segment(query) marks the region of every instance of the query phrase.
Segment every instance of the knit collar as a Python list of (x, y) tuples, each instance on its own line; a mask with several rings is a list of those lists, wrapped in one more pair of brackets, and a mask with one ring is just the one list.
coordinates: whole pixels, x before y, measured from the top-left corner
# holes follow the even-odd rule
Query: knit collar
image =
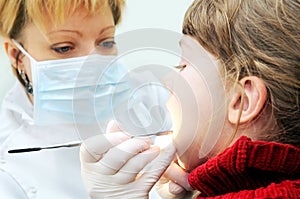
[(238, 141), (241, 143), (245, 143), (245, 149), (247, 152), (247, 156), (246, 162), (249, 163), (245, 166), (249, 168), (254, 168), (266, 171), (271, 171), (283, 173), (288, 174), (300, 174), (300, 148), (291, 145), (278, 143), (274, 142), (256, 141), (251, 141), (249, 138), (243, 137)]
[[(260, 186), (264, 186), (273, 181), (279, 181), (281, 180), (299, 177), (300, 171), (300, 148), (291, 145), (272, 142), (258, 141), (253, 141), (249, 138), (242, 136), (233, 145), (217, 156), (207, 161), (205, 164), (201, 165), (190, 173), (189, 178), (189, 183), (194, 189), (198, 190), (205, 196), (210, 196), (227, 193), (225, 191), (231, 191), (233, 192), (245, 189), (252, 189)], [(261, 176), (252, 175), (259, 172)], [(247, 182), (251, 182), (248, 185)]]

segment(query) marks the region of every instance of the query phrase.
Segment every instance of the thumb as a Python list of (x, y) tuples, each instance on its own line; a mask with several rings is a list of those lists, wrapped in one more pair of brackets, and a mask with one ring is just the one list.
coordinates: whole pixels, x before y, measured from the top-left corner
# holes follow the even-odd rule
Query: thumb
[(161, 178), (155, 185), (155, 188), (157, 192), (161, 197), (161, 198), (168, 199), (177, 199), (186, 198), (184, 197), (186, 194), (186, 190), (180, 186), (178, 185), (174, 185), (176, 184), (169, 180), (162, 177)]
[[(179, 187), (176, 188), (176, 185), (179, 186), (183, 187), (184, 189), (188, 191), (192, 191), (193, 190), (189, 184), (188, 181), (188, 173), (183, 170), (179, 165), (173, 162), (169, 167), (164, 174), (164, 177), (174, 182), (175, 184), (172, 185), (174, 189), (177, 189)], [(170, 188), (172, 188), (171, 186)]]
[(186, 192), (185, 188), (184, 188), (181, 186), (177, 184), (172, 181), (169, 181), (169, 185), (168, 189), (169, 187), (169, 192), (175, 195), (182, 194), (180, 193), (184, 193)]
[(151, 162), (149, 166), (146, 170), (142, 175), (141, 177), (141, 181), (146, 181), (151, 182), (151, 187), (156, 183), (167, 168), (173, 160), (176, 152), (176, 150), (172, 142), (169, 145), (163, 148), (158, 156)]

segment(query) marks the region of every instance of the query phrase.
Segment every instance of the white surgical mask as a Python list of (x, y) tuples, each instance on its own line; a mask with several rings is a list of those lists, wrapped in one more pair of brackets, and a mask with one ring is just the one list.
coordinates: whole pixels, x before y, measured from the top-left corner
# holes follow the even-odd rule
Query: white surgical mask
[(32, 73), (34, 105), (34, 113), (33, 117), (35, 125), (47, 125), (73, 123), (81, 123), (85, 124), (94, 123), (98, 121), (106, 122), (112, 119), (112, 106), (111, 101), (112, 93), (118, 99), (122, 100), (122, 97), (117, 95), (124, 95), (130, 88), (128, 82), (119, 81), (127, 72), (126, 68), (115, 59), (115, 56), (104, 56), (97, 54), (73, 58), (55, 60), (37, 61), (23, 49), (21, 45), (16, 42), (13, 43), (30, 59)]
[(151, 78), (151, 82), (159, 82), (149, 70), (147, 73), (129, 73), (125, 66), (114, 56), (104, 56), (96, 54), (80, 57), (55, 60), (41, 61), (37, 61), (30, 55), (23, 48), (20, 44), (14, 41), (15, 45), (30, 59), (32, 73), (34, 106), (34, 113), (33, 117), (35, 125), (46, 125), (76, 123), (77, 124), (89, 124), (99, 122), (102, 124), (108, 123), (110, 120), (114, 120), (121, 125), (120, 128), (131, 134), (150, 134), (157, 131), (169, 131), (172, 125), (171, 118), (166, 108), (166, 104), (169, 94), (167, 90), (159, 86), (150, 85), (141, 87), (139, 85), (147, 84)]

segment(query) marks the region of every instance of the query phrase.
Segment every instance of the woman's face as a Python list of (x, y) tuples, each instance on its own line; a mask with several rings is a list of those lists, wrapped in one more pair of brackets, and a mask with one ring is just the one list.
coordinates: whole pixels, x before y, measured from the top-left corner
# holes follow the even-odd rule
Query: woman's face
[(196, 40), (189, 36), (183, 36), (180, 42), (180, 45), (182, 50), (181, 65), (187, 65), (180, 72), (180, 80), (176, 81), (178, 85), (176, 86), (179, 94), (176, 97), (176, 92), (170, 99), (168, 103), (168, 107), (172, 115), (174, 135), (174, 143), (177, 149), (179, 164), (185, 169), (189, 171), (205, 161), (206, 161), (207, 157), (214, 153), (218, 150), (218, 140), (220, 140), (222, 130), (224, 125), (225, 115), (224, 105), (225, 101), (223, 84), (219, 75), (220, 74), (217, 60), (210, 54), (201, 47), (201, 46)]
[[(87, 55), (96, 49), (100, 54), (107, 55), (112, 55), (118, 53), (114, 41), (115, 25), (111, 11), (109, 7), (105, 7), (100, 13), (92, 16), (87, 14), (84, 10), (79, 8), (74, 14), (66, 17), (63, 24), (46, 24), (45, 32), (41, 32), (33, 23), (29, 23), (24, 29), (18, 42), (22, 44), (25, 50), (37, 61), (69, 58)], [(30, 62), (28, 58), (24, 56), (22, 59), (23, 63), (22, 64), (23, 69), (28, 76), (30, 81), (32, 81)]]

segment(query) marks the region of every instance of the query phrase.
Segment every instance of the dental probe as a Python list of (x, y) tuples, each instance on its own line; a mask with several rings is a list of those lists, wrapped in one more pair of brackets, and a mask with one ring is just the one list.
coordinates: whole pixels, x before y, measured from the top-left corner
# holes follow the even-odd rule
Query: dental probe
[[(20, 153), (31, 152), (38, 151), (46, 149), (51, 149), (67, 147), (67, 148), (80, 146), (82, 143), (82, 141), (75, 141), (66, 143), (62, 144), (59, 144), (42, 147), (34, 147), (26, 148), (16, 149), (8, 150), (8, 153)], [(131, 136), (131, 138), (138, 137), (158, 136), (159, 136), (172, 134), (171, 133), (174, 131), (161, 131), (163, 132), (151, 133), (147, 134), (143, 134)]]

